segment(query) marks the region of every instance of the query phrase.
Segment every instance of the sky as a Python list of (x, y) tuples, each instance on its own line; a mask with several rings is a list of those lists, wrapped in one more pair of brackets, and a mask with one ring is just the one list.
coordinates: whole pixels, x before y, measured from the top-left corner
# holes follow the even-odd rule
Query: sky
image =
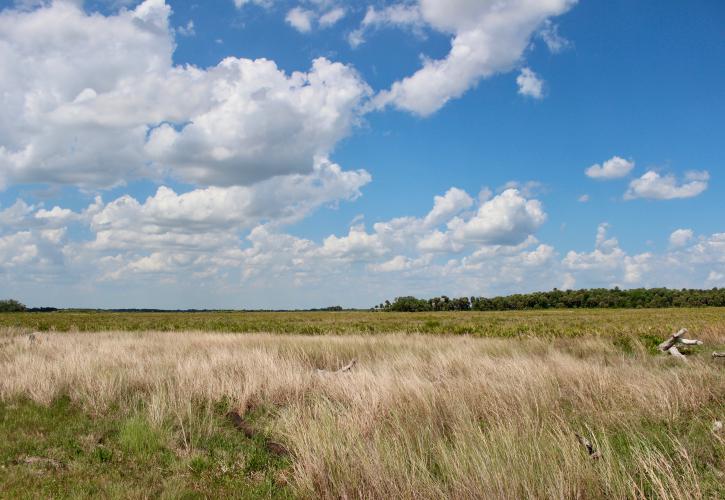
[(164, 0), (0, 0), (0, 298), (15, 298), (32, 307), (252, 308), (367, 307), (398, 296), (491, 296), (540, 290), (598, 287), (724, 287), (725, 276), (725, 3), (718, 0), (665, 1), (655, 0), (216, 0), (204, 2)]

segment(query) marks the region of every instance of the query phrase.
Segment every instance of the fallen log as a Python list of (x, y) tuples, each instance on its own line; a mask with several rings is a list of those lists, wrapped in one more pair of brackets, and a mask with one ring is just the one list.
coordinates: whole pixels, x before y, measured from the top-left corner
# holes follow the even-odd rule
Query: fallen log
[(712, 355), (713, 358), (725, 358), (725, 352), (713, 352)]
[(669, 352), (669, 354), (678, 359), (684, 361), (687, 359), (679, 350), (676, 346), (677, 344), (688, 345), (703, 345), (702, 341), (695, 339), (689, 339), (681, 337), (689, 331), (685, 328), (681, 328), (677, 333), (672, 334), (670, 338), (658, 345), (658, 349), (663, 352)]
[(674, 357), (683, 361), (687, 361), (687, 358), (674, 346), (673, 346), (668, 349), (669, 353)]
[(683, 328), (675, 333), (671, 335), (669, 339), (661, 343), (658, 347), (660, 351), (666, 352), (677, 343), (681, 336), (688, 332), (687, 328)]

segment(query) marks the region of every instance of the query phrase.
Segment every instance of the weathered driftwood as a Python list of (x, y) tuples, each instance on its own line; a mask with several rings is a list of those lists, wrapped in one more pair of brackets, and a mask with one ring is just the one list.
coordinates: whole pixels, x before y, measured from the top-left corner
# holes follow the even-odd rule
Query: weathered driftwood
[(319, 374), (334, 373), (342, 373), (351, 371), (354, 366), (355, 366), (357, 362), (357, 358), (353, 358), (350, 362), (339, 369), (335, 370), (317, 369), (317, 373)]
[(661, 351), (665, 352), (675, 345), (677, 343), (681, 336), (688, 332), (687, 328), (683, 328), (675, 333), (667, 340), (661, 343), (658, 347)]
[(349, 363), (338, 370), (338, 372), (347, 372), (351, 370), (355, 366), (357, 362), (356, 358), (353, 358)]
[(683, 361), (685, 361), (688, 359), (674, 346), (673, 346), (668, 349), (669, 353), (674, 357)]
[(676, 346), (677, 344), (688, 345), (703, 345), (702, 341), (694, 339), (688, 339), (681, 337), (689, 331), (685, 328), (683, 328), (675, 333), (668, 339), (660, 344), (658, 347), (662, 352), (669, 352), (669, 354), (678, 359), (684, 361), (687, 359), (679, 350)]
[(713, 352), (712, 355), (713, 358), (725, 358), (725, 352)]
[(593, 444), (585, 437), (575, 432), (575, 435), (580, 443), (585, 447), (591, 459), (596, 460), (602, 456), (600, 451), (594, 449)]
[(712, 429), (711, 429), (713, 433), (720, 433), (723, 429), (723, 425), (722, 421), (715, 421), (713, 424)]

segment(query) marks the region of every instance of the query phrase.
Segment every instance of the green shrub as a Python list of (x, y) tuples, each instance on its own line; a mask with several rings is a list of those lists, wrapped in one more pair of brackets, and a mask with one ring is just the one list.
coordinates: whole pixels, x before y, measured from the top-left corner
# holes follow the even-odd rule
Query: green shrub
[(8, 299), (4, 300), (0, 300), (0, 312), (23, 312), (27, 310), (26, 306), (18, 301), (13, 299)]

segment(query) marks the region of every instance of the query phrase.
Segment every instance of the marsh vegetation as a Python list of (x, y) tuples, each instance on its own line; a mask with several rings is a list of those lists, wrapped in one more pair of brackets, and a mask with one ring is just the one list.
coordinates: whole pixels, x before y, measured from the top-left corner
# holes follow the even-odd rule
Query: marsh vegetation
[[(723, 435), (712, 427), (725, 413), (725, 380), (722, 360), (709, 358), (712, 349), (722, 349), (725, 336), (722, 310), (689, 311), (703, 345), (688, 347), (686, 364), (653, 351), (653, 342), (665, 339), (671, 317), (654, 310), (635, 327), (639, 311), (573, 316), (537, 316), (544, 325), (567, 318), (557, 331), (579, 327), (577, 334), (509, 335), (511, 325), (536, 324), (536, 316), (492, 316), (502, 321), (503, 338), (415, 333), (320, 335), (159, 331), (43, 332), (30, 339), (27, 328), (5, 328), (0, 338), (0, 459), (3, 470), (0, 495), (162, 497), (203, 496), (336, 498), (722, 498), (725, 460)], [(425, 319), (407, 316), (407, 332), (429, 321), (455, 325), (458, 317), (446, 314)], [(593, 460), (574, 434), (585, 436), (602, 456)], [(621, 332), (605, 335), (605, 324), (619, 325)], [(358, 362), (347, 372), (336, 371), (354, 359)], [(601, 321), (601, 331), (584, 332)], [(340, 322), (321, 315), (319, 321)], [(239, 415), (242, 427), (229, 415)]]

